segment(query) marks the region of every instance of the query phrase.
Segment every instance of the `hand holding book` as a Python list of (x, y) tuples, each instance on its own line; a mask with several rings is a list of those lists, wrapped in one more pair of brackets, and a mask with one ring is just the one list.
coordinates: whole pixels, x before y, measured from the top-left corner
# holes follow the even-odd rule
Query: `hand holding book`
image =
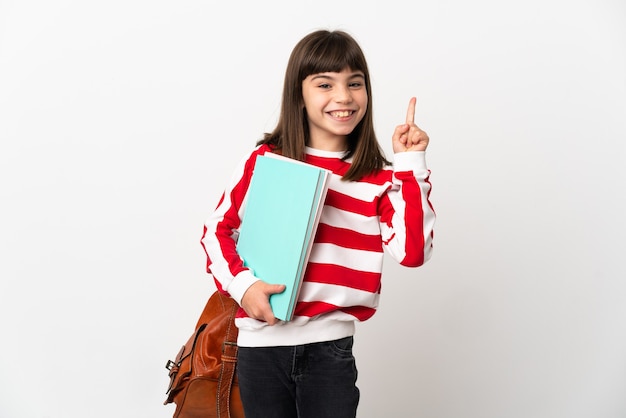
[(250, 317), (267, 322), (270, 325), (274, 325), (280, 321), (275, 317), (269, 302), (270, 295), (281, 293), (285, 290), (286, 286), (281, 284), (270, 284), (260, 280), (255, 283), (245, 292), (241, 302), (242, 307)]

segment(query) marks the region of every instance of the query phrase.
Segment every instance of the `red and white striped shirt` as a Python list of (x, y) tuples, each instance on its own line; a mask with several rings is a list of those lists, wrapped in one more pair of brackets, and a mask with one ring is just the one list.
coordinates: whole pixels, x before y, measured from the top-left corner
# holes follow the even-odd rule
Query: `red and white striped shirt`
[[(239, 346), (267, 346), (296, 345), (337, 339), (352, 335), (355, 329), (355, 321), (365, 321), (375, 313), (379, 301), (384, 248), (394, 260), (408, 267), (419, 267), (431, 257), (435, 214), (429, 199), (430, 187), (424, 152), (406, 152), (395, 154), (393, 166), (366, 176), (358, 181), (342, 181), (341, 177), (349, 168), (350, 160), (341, 160), (345, 153), (318, 150), (306, 147), (306, 162), (332, 171), (327, 196), (313, 245), (293, 320), (270, 326), (264, 322), (250, 318), (240, 308), (236, 321), (239, 331)], [(238, 231), (243, 215), (245, 199), (257, 156), (272, 151), (268, 145), (261, 145), (240, 162), (214, 213), (206, 221), (201, 242), (207, 254), (207, 271), (212, 274), (219, 290), (231, 295), (239, 304), (246, 290), (258, 279), (245, 266), (235, 250)]]

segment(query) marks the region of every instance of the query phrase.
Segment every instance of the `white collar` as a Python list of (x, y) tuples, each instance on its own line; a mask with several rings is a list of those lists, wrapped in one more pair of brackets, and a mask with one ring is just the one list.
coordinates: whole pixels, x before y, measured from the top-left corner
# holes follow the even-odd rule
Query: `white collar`
[(317, 149), (306, 146), (305, 149), (306, 154), (313, 156), (332, 158), (343, 159), (347, 153), (347, 151), (329, 151)]

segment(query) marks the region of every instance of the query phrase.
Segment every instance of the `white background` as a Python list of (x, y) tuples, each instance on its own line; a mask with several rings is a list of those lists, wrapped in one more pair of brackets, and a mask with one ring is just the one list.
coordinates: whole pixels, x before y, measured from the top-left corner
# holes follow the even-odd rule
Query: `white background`
[(304, 35), (318, 28), (343, 29), (354, 35), (366, 53), (372, 74), (375, 122), (380, 141), (389, 155), (392, 129), (403, 121), (409, 97), (418, 96), (417, 123), (432, 136), (428, 156), (433, 186), (432, 200), (438, 215), (434, 258), (420, 269), (404, 269), (387, 260), (379, 314), (357, 328), (356, 351), (362, 397), (359, 417), (478, 418), (617, 418), (626, 416), (626, 302), (624, 170), (626, 131), (626, 5), (622, 0), (432, 1), (300, 1), (221, 2), (190, 0), (126, 0), (88, 1), (0, 0), (0, 363), (0, 417), (5, 418), (151, 418), (172, 416), (174, 405), (162, 406), (168, 381), (164, 365), (186, 341), (214, 284), (204, 272), (204, 257), (199, 241), (204, 220), (214, 207), (236, 163), (277, 120), (285, 64), (292, 47)]

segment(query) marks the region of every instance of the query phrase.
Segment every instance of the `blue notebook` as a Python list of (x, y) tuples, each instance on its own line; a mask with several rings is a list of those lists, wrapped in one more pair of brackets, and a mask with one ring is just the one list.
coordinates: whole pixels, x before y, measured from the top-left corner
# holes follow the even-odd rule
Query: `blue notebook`
[(237, 244), (237, 252), (256, 277), (270, 284), (286, 284), (285, 292), (270, 296), (270, 304), (276, 318), (287, 321), (292, 319), (320, 215), (327, 192), (330, 171), (308, 164), (274, 154), (269, 153), (257, 157), (245, 204), (245, 208)]

